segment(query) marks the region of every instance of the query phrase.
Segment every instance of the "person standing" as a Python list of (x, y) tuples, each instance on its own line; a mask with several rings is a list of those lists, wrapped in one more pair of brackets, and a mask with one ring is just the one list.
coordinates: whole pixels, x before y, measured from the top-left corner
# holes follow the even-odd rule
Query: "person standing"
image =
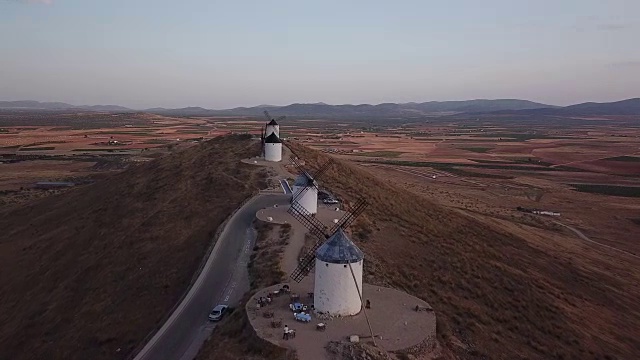
[(285, 325), (284, 328), (283, 338), (284, 340), (288, 340), (289, 333), (289, 329), (287, 325)]

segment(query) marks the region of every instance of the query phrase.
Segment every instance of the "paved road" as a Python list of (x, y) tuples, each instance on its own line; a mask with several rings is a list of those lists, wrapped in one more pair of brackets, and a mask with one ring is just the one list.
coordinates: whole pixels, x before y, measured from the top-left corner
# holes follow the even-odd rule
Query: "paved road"
[(193, 359), (204, 342), (216, 326), (207, 320), (208, 313), (218, 303), (235, 306), (244, 293), (249, 290), (247, 264), (255, 239), (255, 234), (251, 225), (258, 210), (275, 204), (284, 205), (288, 203), (288, 196), (259, 194), (244, 205), (229, 221), (222, 232), (203, 270), (186, 297), (163, 326), (135, 358), (135, 360), (172, 360)]

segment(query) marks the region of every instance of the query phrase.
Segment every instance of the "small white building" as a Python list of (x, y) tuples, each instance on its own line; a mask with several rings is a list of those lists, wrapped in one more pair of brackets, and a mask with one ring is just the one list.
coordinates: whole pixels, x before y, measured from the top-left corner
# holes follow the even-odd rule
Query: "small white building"
[(292, 196), (292, 203), (295, 202), (304, 208), (309, 214), (317, 214), (318, 193), (317, 184), (309, 174), (305, 172), (297, 177), (294, 182)]
[(266, 161), (278, 162), (282, 160), (282, 142), (275, 133), (273, 133), (265, 138), (264, 149), (264, 155)]
[(274, 133), (279, 137), (280, 136), (279, 129), (279, 125), (273, 118), (266, 126), (265, 136), (267, 137)]
[(362, 252), (348, 237), (340, 227), (316, 252), (314, 294), (314, 307), (316, 312), (336, 316), (349, 316), (358, 314), (362, 308), (361, 293), (362, 289), (363, 261), (364, 256)]

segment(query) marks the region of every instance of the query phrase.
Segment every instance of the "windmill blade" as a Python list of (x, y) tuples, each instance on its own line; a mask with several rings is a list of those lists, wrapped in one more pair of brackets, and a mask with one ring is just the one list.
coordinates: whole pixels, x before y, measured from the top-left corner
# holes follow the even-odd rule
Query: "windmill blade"
[(309, 232), (316, 236), (316, 237), (324, 239), (328, 237), (328, 234), (326, 230), (326, 226), (310, 214), (303, 206), (296, 202), (291, 204), (287, 212), (309, 230)]
[[(333, 163), (332, 159), (327, 160), (315, 173), (316, 174), (312, 174), (304, 168), (296, 158), (292, 157), (291, 156), (290, 161), (297, 169), (299, 171), (304, 174), (308, 175), (308, 176), (312, 182), (317, 179), (331, 167)], [(314, 183), (313, 185), (317, 187)]]
[(291, 156), (290, 161), (294, 166), (298, 170), (302, 173), (308, 173), (304, 168), (299, 162), (296, 158), (297, 158), (298, 158), (297, 155), (295, 159), (293, 156), (292, 158)]
[(333, 163), (333, 162), (330, 157), (317, 171), (316, 172), (314, 176), (313, 174), (313, 179), (317, 179), (323, 175), (331, 166)]
[[(296, 152), (296, 151), (291, 148), (291, 147), (287, 145), (287, 148), (288, 146), (290, 152), (291, 152), (293, 156), (290, 158), (293, 159), (294, 157), (298, 159), (302, 158)], [(284, 142), (282, 143), (288, 143), (291, 141), (287, 141), (280, 139)]]
[(287, 116), (281, 116), (277, 118), (274, 120), (277, 122), (284, 120), (286, 117)]
[(307, 254), (301, 260), (296, 268), (292, 273), (290, 277), (295, 281), (299, 283), (303, 279), (311, 272), (315, 265), (315, 253), (319, 247), (324, 243), (320, 240), (315, 243)]
[(359, 217), (366, 208), (368, 204), (365, 199), (362, 198), (357, 201), (353, 207), (352, 211), (351, 211), (344, 215), (332, 229), (329, 233), (332, 234), (336, 232), (340, 228), (344, 229), (351, 225), (355, 221), (357, 217)]
[(264, 110), (263, 112), (265, 116), (266, 117), (268, 122), (269, 122), (273, 119), (272, 118), (267, 110)]

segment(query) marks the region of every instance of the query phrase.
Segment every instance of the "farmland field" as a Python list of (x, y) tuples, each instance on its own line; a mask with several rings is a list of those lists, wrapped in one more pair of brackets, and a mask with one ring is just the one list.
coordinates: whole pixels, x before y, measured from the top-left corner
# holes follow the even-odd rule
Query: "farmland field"
[(250, 129), (259, 134), (258, 122), (226, 119), (218, 123), (209, 119), (176, 118), (140, 113), (117, 114), (101, 113), (20, 112), (0, 111), (0, 204), (22, 202), (60, 192), (65, 189), (43, 191), (34, 188), (37, 181), (90, 181), (103, 175), (162, 156), (176, 150), (219, 135), (245, 131)]
[[(604, 337), (636, 332), (637, 315), (621, 316), (635, 300), (638, 289), (632, 285), (639, 275), (633, 270), (640, 253), (640, 244), (632, 234), (640, 232), (640, 204), (637, 198), (640, 187), (640, 127), (634, 126), (638, 119), (610, 119), (610, 122), (571, 119), (566, 122), (530, 119), (526, 126), (517, 121), (448, 119), (444, 118), (421, 121), (343, 121), (286, 119), (280, 123), (284, 144), (308, 157), (321, 156), (348, 160), (332, 170), (319, 182), (347, 195), (356, 187), (363, 188), (377, 214), (364, 215), (376, 230), (363, 231), (363, 224), (354, 224), (357, 238), (371, 236), (380, 241), (363, 244), (374, 270), (386, 265), (403, 272), (385, 271), (386, 280), (437, 303), (437, 310), (450, 328), (476, 332), (474, 341), (484, 349), (501, 348), (516, 337), (521, 340), (533, 334), (539, 343), (518, 344), (519, 348), (550, 354), (550, 344), (561, 344), (558, 354), (576, 354), (583, 350), (613, 353), (617, 345), (628, 354), (635, 340), (602, 341)], [(40, 190), (34, 185), (41, 181), (70, 181), (82, 186), (139, 164), (197, 146), (202, 140), (230, 133), (251, 133), (255, 137), (246, 144), (256, 152), (263, 119), (254, 118), (202, 117), (169, 117), (146, 114), (42, 114), (11, 116), (0, 115), (0, 187), (0, 206), (23, 203), (69, 190), (65, 189)], [(582, 304), (596, 329), (581, 335)], [(506, 317), (494, 313), (493, 295), (505, 300)], [(387, 264), (389, 240), (404, 244), (393, 249), (399, 261)], [(593, 347), (576, 347), (576, 342), (603, 333)], [(504, 281), (504, 264), (512, 266), (519, 276)], [(465, 335), (444, 329), (449, 345)], [(542, 216), (517, 209), (549, 210), (559, 216)], [(545, 303), (524, 301), (531, 290)], [(499, 263), (485, 264), (487, 253), (494, 253)], [(520, 285), (530, 286), (515, 299), (512, 295)], [(487, 327), (503, 333), (498, 336), (485, 336)], [(476, 285), (450, 279), (452, 272)], [(543, 314), (548, 323), (536, 322), (530, 317)], [(476, 278), (467, 265), (484, 270)], [(570, 333), (572, 344), (562, 344), (565, 334)], [(462, 226), (462, 219), (472, 219), (474, 226)], [(422, 282), (427, 267), (433, 277)], [(420, 218), (413, 218), (423, 204), (425, 208)], [(520, 274), (520, 266), (528, 267), (526, 275)]]
[[(519, 121), (507, 121), (494, 119), (443, 121), (397, 125), (391, 121), (371, 127), (353, 126), (339, 129), (329, 122), (325, 126), (326, 131), (313, 131), (301, 126), (288, 129), (295, 137), (307, 145), (339, 157), (357, 162), (370, 171), (402, 186), (410, 188), (433, 200), (479, 215), (506, 219), (523, 217), (514, 210), (519, 206), (557, 211), (562, 214), (558, 221), (582, 230), (590, 238), (640, 255), (640, 243), (630, 240), (628, 234), (640, 231), (637, 224), (627, 219), (640, 217), (640, 205), (635, 198), (640, 181), (640, 129), (636, 126), (639, 119), (627, 117), (599, 121), (568, 119), (549, 125), (545, 119), (533, 120), (525, 126)], [(547, 219), (538, 217), (534, 219), (550, 229), (557, 226)], [(531, 222), (531, 218), (517, 221)]]

